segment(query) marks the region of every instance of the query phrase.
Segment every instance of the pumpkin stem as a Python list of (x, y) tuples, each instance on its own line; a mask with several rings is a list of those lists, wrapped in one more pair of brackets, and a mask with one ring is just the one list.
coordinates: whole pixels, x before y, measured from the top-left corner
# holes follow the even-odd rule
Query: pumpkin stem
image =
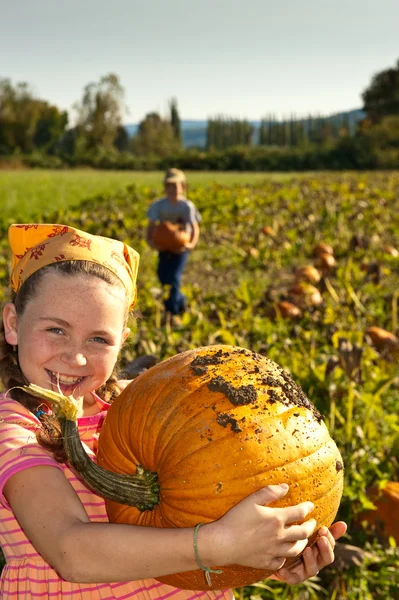
[(86, 453), (79, 436), (76, 422), (58, 416), (63, 434), (63, 445), (70, 464), (82, 477), (85, 483), (102, 497), (119, 503), (137, 507), (140, 511), (152, 510), (159, 501), (159, 487), (156, 482), (157, 474), (144, 469), (140, 464), (136, 466), (136, 475), (116, 473), (107, 470), (95, 463)]
[(86, 453), (79, 436), (76, 420), (76, 401), (73, 397), (67, 396), (32, 384), (23, 388), (29, 393), (53, 404), (54, 412), (60, 423), (63, 437), (63, 444), (69, 463), (81, 476), (84, 482), (94, 491), (102, 497), (125, 505), (137, 507), (140, 511), (151, 510), (159, 503), (159, 486), (157, 482), (157, 474), (145, 469), (141, 465), (137, 465), (135, 474), (121, 474), (106, 470), (94, 462)]

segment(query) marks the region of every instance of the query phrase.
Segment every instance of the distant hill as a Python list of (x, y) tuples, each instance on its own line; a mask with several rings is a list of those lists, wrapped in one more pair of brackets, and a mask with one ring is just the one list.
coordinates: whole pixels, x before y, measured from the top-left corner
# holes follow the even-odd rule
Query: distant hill
[[(182, 120), (181, 123), (184, 147), (194, 147), (205, 148), (206, 142), (207, 120)], [(338, 113), (328, 116), (328, 119), (334, 121), (342, 119), (344, 117), (348, 118), (349, 126), (352, 132), (360, 120), (364, 118), (365, 114), (363, 110), (359, 109), (354, 109), (354, 110)], [(133, 136), (137, 134), (138, 124), (129, 124), (125, 126), (129, 136)], [(255, 121), (250, 121), (250, 122), (254, 128), (254, 140), (256, 143), (258, 131), (260, 126), (260, 120)]]
[[(183, 138), (183, 143), (185, 147), (198, 147), (203, 148), (206, 144), (206, 140), (207, 120), (182, 120), (181, 122)], [(130, 137), (136, 135), (138, 128), (138, 124), (129, 124), (124, 127)]]

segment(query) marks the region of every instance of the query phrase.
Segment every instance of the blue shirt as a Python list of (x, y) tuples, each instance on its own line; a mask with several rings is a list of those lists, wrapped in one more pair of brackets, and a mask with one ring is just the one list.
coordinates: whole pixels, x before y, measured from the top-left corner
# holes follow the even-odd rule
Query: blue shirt
[(166, 197), (165, 197), (153, 202), (150, 206), (147, 212), (147, 217), (152, 221), (169, 221), (175, 223), (179, 222), (189, 224), (199, 223), (201, 220), (201, 216), (194, 203), (187, 199), (180, 199), (173, 203)]

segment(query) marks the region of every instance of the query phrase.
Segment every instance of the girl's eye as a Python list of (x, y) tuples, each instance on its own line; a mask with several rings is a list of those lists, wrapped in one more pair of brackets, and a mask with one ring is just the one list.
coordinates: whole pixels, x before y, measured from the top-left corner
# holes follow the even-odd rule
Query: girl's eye
[(64, 333), (63, 330), (57, 327), (50, 327), (52, 328), (48, 328), (47, 331), (54, 333), (58, 335), (62, 335)]
[(95, 336), (97, 337), (93, 337), (92, 340), (93, 341), (97, 343), (106, 344), (108, 344), (107, 340), (103, 339), (105, 338), (99, 337)]

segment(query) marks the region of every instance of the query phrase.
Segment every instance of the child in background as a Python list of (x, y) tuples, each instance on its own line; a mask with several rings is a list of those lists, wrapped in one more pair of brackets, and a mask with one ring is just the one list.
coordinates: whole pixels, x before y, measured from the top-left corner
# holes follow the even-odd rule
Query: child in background
[[(171, 285), (169, 295), (165, 302), (165, 309), (173, 325), (181, 325), (180, 317), (186, 310), (186, 299), (180, 288), (181, 280), (190, 252), (197, 244), (200, 232), (199, 224), (201, 220), (201, 216), (194, 204), (186, 198), (186, 178), (184, 172), (178, 169), (172, 168), (166, 172), (164, 179), (164, 186), (165, 196), (152, 203), (148, 210), (147, 215), (149, 222), (147, 230), (147, 241), (150, 246), (158, 250), (158, 258), (157, 275), (162, 286)], [(172, 252), (161, 250), (153, 243), (152, 234), (157, 223), (167, 221), (174, 223), (179, 223), (191, 229), (191, 238), (179, 252)]]
[[(74, 395), (80, 406), (78, 425), (80, 436), (87, 452), (94, 459), (97, 438), (109, 405), (108, 401), (117, 389), (114, 369), (120, 348), (128, 335), (127, 319), (136, 299), (136, 278), (139, 256), (133, 249), (118, 241), (91, 235), (64, 225), (30, 225), (12, 225), (9, 230), (9, 240), (13, 256), (11, 276), (12, 299), (3, 310), (3, 330), (0, 337), (0, 370), (6, 391), (0, 398), (0, 543), (6, 559), (0, 582), (0, 597), (4, 600), (85, 598), (90, 599), (160, 599), (173, 597), (177, 600), (233, 598), (231, 591), (195, 592), (177, 589), (157, 581), (154, 577), (198, 568), (193, 545), (194, 528), (161, 529), (109, 523), (103, 499), (90, 490), (66, 462), (59, 433), (55, 427), (49, 406), (20, 389), (30, 382), (48, 389), (60, 389), (64, 395)], [(345, 524), (338, 522), (328, 530), (324, 528), (316, 544), (305, 550), (300, 565), (284, 570), (285, 558), (299, 556), (316, 526), (314, 519), (295, 525), (313, 510), (309, 502), (286, 508), (271, 508), (266, 505), (287, 494), (287, 485), (265, 487), (244, 499), (218, 520), (200, 528), (196, 549), (204, 566), (235, 564), (277, 571), (275, 577), (295, 584), (315, 574), (332, 561), (335, 540), (345, 532)]]

